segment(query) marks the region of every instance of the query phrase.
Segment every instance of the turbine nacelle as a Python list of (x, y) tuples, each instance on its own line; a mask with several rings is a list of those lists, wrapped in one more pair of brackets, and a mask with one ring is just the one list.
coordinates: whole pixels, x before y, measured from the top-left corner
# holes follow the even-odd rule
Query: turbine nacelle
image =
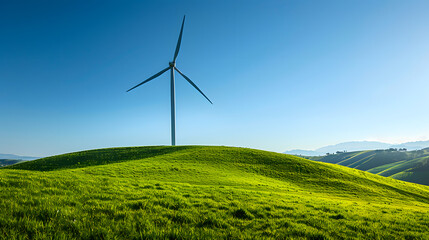
[(176, 65), (176, 63), (174, 62), (169, 62), (169, 66), (171, 67), (175, 67)]

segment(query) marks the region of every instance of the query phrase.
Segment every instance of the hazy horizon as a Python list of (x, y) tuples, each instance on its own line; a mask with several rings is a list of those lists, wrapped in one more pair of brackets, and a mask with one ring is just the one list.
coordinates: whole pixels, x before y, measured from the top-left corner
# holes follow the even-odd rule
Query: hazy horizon
[[(302, 150), (303, 151), (316, 151), (321, 148), (329, 147), (345, 143), (352, 143), (357, 142), (355, 143), (368, 142), (375, 142), (388, 144), (393, 145), (398, 145), (408, 143), (420, 142), (425, 141), (429, 141), (429, 140), (426, 140), (408, 141), (391, 143), (387, 142), (380, 141), (366, 140), (355, 140), (357, 141), (353, 141), (339, 142), (337, 143), (320, 146), (317, 147), (312, 149), (301, 149), (295, 148), (289, 149), (285, 149), (282, 151), (273, 151), (276, 152), (281, 153), (286, 152), (298, 150), (298, 151)], [(41, 156), (31, 155), (25, 156), (21, 154), (9, 153), (5, 152), (1, 152), (0, 155), (15, 155), (23, 157), (35, 157), (39, 158), (44, 157), (55, 155), (64, 154), (73, 152), (75, 151), (70, 151), (72, 152), (60, 152), (49, 155), (45, 155)], [(122, 147), (135, 147), (133, 146), (111, 146), (107, 147), (101, 147), (101, 148)], [(91, 149), (79, 149), (81, 150), (76, 150), (78, 151), (93, 150)], [(268, 149), (265, 149), (256, 148), (254, 149), (266, 150)], [(235, 146), (238, 147), (246, 147), (244, 146)], [(166, 144), (162, 146), (168, 146), (168, 144)], [(364, 148), (361, 150), (369, 150)], [(341, 150), (343, 149), (339, 149), (337, 150)], [(151, 145), (146, 145), (149, 146)], [(177, 145), (180, 146), (182, 145)], [(222, 145), (225, 146), (227, 145)]]

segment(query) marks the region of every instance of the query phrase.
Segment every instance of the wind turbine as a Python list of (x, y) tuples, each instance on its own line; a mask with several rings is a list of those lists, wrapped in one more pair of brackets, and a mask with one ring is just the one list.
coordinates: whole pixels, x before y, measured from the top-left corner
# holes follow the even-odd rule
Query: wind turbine
[(142, 82), (126, 91), (128, 92), (154, 79), (160, 76), (167, 71), (170, 70), (171, 74), (170, 73), (171, 78), (170, 83), (171, 108), (171, 143), (174, 147), (176, 143), (175, 138), (175, 86), (174, 69), (183, 77), (198, 91), (212, 104), (213, 104), (207, 96), (197, 87), (195, 83), (181, 72), (176, 66), (176, 61), (180, 48), (185, 20), (185, 16), (184, 16), (176, 48), (174, 55), (173, 61), (169, 62), (169, 66), (161, 71)]

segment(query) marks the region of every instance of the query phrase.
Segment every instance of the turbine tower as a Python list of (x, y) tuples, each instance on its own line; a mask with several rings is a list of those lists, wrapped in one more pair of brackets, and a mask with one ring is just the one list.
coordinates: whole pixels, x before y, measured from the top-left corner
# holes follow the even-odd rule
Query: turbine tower
[(174, 146), (176, 145), (175, 136), (175, 85), (174, 70), (176, 71), (184, 78), (198, 91), (212, 104), (213, 104), (207, 96), (197, 87), (195, 83), (181, 72), (176, 66), (176, 61), (180, 48), (185, 20), (185, 16), (184, 16), (176, 48), (172, 62), (169, 62), (169, 66), (158, 73), (150, 77), (144, 81), (126, 91), (128, 92), (154, 79), (160, 76), (167, 71), (170, 70), (171, 75), (170, 83), (171, 105), (171, 145)]

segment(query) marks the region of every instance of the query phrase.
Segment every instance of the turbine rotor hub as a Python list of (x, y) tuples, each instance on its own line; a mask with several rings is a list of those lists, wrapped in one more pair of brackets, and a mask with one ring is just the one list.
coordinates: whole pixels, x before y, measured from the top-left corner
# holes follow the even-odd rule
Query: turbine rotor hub
[(171, 67), (175, 67), (176, 65), (176, 63), (174, 62), (169, 62), (169, 66)]

